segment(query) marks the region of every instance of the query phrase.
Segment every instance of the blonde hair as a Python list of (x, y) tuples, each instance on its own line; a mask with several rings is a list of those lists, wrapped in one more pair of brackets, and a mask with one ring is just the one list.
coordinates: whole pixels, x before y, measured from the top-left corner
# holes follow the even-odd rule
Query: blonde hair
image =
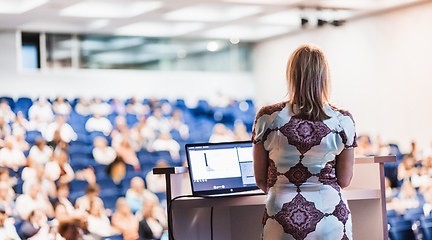
[(330, 118), (325, 112), (323, 103), (328, 102), (330, 87), (330, 74), (327, 60), (321, 49), (315, 46), (306, 44), (299, 47), (293, 52), (288, 61), (286, 73), (288, 84), (289, 103), (296, 107), (292, 108), (295, 115), (300, 118), (313, 121), (322, 121)]

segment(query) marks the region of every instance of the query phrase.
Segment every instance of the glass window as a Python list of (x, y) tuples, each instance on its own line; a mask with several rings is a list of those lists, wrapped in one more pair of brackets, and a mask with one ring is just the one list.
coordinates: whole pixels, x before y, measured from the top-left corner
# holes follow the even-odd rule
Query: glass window
[(21, 35), (22, 46), (21, 50), (22, 66), (23, 69), (35, 69), (40, 68), (40, 40), (39, 33), (24, 33), (24, 31)]
[(46, 34), (46, 64), (47, 68), (72, 68), (72, 35), (68, 34)]

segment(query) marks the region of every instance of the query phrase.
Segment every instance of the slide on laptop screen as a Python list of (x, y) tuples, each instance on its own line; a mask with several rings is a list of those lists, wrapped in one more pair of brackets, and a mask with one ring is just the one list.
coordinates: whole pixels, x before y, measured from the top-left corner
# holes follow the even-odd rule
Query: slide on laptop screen
[(186, 150), (191, 183), (193, 195), (198, 196), (210, 196), (231, 193), (234, 195), (248, 193), (262, 193), (256, 185), (253, 168), (252, 143), (249, 141), (245, 142), (213, 143), (191, 144), (186, 144)]

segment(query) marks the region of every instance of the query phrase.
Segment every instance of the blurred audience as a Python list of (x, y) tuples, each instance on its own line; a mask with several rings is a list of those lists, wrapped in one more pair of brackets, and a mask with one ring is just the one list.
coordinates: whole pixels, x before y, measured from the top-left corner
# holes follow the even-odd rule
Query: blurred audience
[(112, 129), (112, 125), (110, 121), (106, 118), (98, 114), (93, 114), (93, 118), (92, 116), (89, 120), (88, 119), (85, 125), (85, 130), (86, 128), (87, 132), (92, 132), (96, 131), (103, 132), (104, 135), (107, 136), (111, 133)]
[(228, 129), (225, 125), (221, 123), (216, 123), (213, 128), (213, 132), (209, 140), (210, 143), (225, 142), (230, 142), (235, 140), (236, 138), (235, 136), (230, 129)]
[(21, 240), (21, 238), (19, 237), (15, 227), (13, 224), (13, 221), (8, 221), (8, 217), (9, 217), (6, 211), (4, 206), (0, 203), (0, 239), (9, 240)]
[(105, 210), (103, 207), (103, 203), (100, 201), (91, 201), (89, 206), (88, 213), (88, 229), (90, 233), (96, 234), (101, 237), (106, 237), (115, 234), (111, 227), (111, 223), (109, 219), (105, 214)]
[(103, 117), (109, 115), (112, 111), (111, 106), (107, 103), (102, 101), (102, 100), (103, 99), (95, 97), (90, 104), (90, 109), (93, 115), (97, 115)]
[(149, 190), (145, 188), (145, 184), (143, 179), (140, 177), (135, 177), (131, 179), (130, 186), (126, 193), (126, 197), (125, 197), (133, 213), (134, 212), (135, 213), (142, 208), (143, 204), (146, 200), (150, 198), (156, 201), (156, 202), (160, 202), (157, 196)]
[(127, 200), (123, 197), (119, 197), (116, 203), (116, 210), (111, 219), (112, 226), (119, 230), (123, 236), (124, 240), (137, 240), (139, 237), (138, 231), (139, 227), (139, 222), (133, 214)]
[(46, 97), (42, 96), (30, 107), (28, 114), (29, 114), (30, 126), (31, 130), (37, 130), (41, 132), (45, 132), (47, 125), (53, 121), (54, 119), (54, 113), (53, 113), (51, 104), (48, 101)]
[(90, 108), (90, 104), (88, 102), (85, 98), (79, 98), (78, 102), (75, 107), (75, 111), (79, 114), (83, 116), (87, 116), (92, 114), (92, 112)]
[(55, 114), (60, 115), (68, 116), (71, 112), (72, 109), (70, 104), (67, 102), (63, 96), (58, 96), (52, 105), (52, 108)]
[(19, 167), (27, 165), (27, 161), (25, 156), (22, 151), (18, 147), (15, 140), (12, 136), (9, 136), (5, 138), (4, 142), (4, 146), (0, 151), (0, 166), (6, 166), (6, 167), (14, 169), (16, 171)]
[(57, 115), (56, 118), (55, 122), (50, 123), (48, 126), (46, 131), (44, 135), (46, 140), (49, 142), (54, 142), (56, 143), (52, 145), (56, 145), (61, 141), (68, 143), (77, 139), (77, 135), (73, 129), (69, 124), (65, 122), (65, 117), (62, 115)]
[(30, 159), (36, 163), (39, 164), (45, 164), (50, 160), (53, 155), (53, 149), (48, 146), (47, 145), (45, 140), (41, 137), (37, 137), (34, 143), (34, 144), (33, 148), (32, 146), (29, 152), (28, 159)]
[(54, 160), (47, 163), (45, 167), (45, 172), (48, 178), (52, 181), (56, 181), (65, 182), (67, 183), (71, 181), (75, 178), (75, 174), (68, 162), (68, 154), (65, 150), (61, 150), (58, 155), (54, 157)]
[(173, 139), (172, 138), (171, 134), (166, 132), (163, 132), (159, 134), (158, 138), (154, 141), (152, 145), (152, 149), (155, 151), (169, 151), (170, 155), (171, 155), (172, 159), (176, 160), (179, 159), (180, 155), (179, 156), (180, 147), (179, 143)]
[(103, 137), (96, 137), (93, 142), (94, 144), (94, 148), (92, 151), (93, 156), (96, 162), (100, 164), (107, 165), (108, 165), (114, 161), (117, 155), (116, 151), (112, 148), (113, 147), (108, 146), (108, 141)]

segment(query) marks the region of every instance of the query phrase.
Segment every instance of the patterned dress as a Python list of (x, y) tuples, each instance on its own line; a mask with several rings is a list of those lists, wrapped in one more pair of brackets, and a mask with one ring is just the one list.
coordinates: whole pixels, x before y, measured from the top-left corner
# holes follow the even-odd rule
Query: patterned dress
[(337, 181), (335, 171), (336, 157), (345, 149), (356, 147), (355, 123), (350, 113), (324, 104), (325, 113), (332, 118), (322, 121), (312, 121), (300, 119), (293, 116), (290, 104), (284, 102), (264, 107), (258, 113), (254, 124), (252, 139), (255, 144), (262, 141), (265, 149), (269, 152), (269, 163), (267, 184), (268, 192), (263, 221), (263, 228), (262, 237), (266, 240), (292, 239), (301, 240), (305, 239), (336, 240), (343, 240), (352, 239), (352, 233), (351, 216), (346, 199)]

